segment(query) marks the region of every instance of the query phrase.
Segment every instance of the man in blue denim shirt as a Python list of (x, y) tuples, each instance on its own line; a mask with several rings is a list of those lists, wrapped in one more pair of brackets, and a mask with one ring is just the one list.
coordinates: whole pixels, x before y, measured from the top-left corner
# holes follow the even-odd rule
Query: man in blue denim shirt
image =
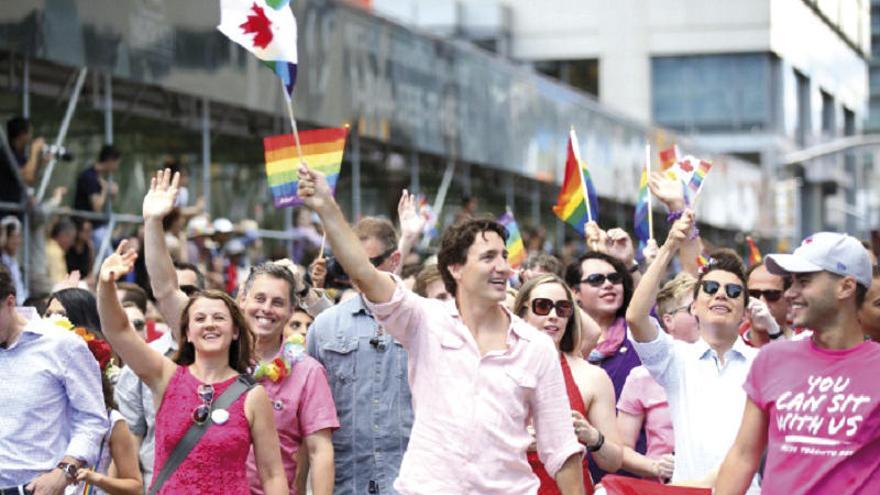
[[(392, 485), (397, 476), (408, 442), (413, 420), (411, 397), (407, 376), (407, 356), (401, 345), (381, 329), (364, 305), (362, 297), (357, 296), (321, 313), (311, 326), (307, 338), (307, 352), (325, 366), (341, 427), (333, 433), (336, 472), (335, 495), (396, 494)], [(400, 253), (396, 250), (397, 236), (392, 224), (387, 220), (368, 217), (357, 223), (355, 230), (372, 262), (380, 270), (392, 272), (400, 262)]]

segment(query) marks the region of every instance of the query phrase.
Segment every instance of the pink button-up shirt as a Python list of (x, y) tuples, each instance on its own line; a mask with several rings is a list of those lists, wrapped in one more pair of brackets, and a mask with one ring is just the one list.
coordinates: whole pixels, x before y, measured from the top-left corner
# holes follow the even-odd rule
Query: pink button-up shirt
[(409, 354), (408, 369), (415, 419), (409, 443), (394, 488), (403, 495), (418, 494), (444, 495), (481, 494), (536, 494), (539, 484), (526, 459), (526, 451), (532, 440), (526, 426), (533, 421), (537, 436), (537, 451), (548, 472), (554, 476), (568, 457), (584, 452), (574, 433), (569, 405), (557, 351), (551, 339), (509, 312), (510, 324), (505, 351), (490, 351), (483, 357), (470, 331), (463, 323), (454, 304), (423, 298), (404, 288), (399, 282), (394, 294), (388, 303), (367, 305), (387, 332), (399, 340)]

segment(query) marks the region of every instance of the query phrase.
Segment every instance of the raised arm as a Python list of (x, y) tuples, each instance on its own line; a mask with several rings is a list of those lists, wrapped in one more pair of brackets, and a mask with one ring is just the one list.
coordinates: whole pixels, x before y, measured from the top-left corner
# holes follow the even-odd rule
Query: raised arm
[(392, 278), (376, 269), (371, 263), (359, 240), (345, 219), (341, 210), (332, 195), (324, 175), (319, 172), (311, 170), (302, 164), (299, 171), (298, 193), (306, 205), (317, 213), (321, 219), (330, 245), (334, 254), (352, 281), (369, 301), (376, 303), (390, 302), (395, 290), (395, 284)]
[(643, 276), (642, 281), (636, 288), (626, 313), (626, 318), (630, 331), (637, 342), (650, 342), (656, 339), (658, 330), (650, 319), (649, 313), (655, 303), (660, 283), (669, 265), (682, 243), (686, 240), (693, 225), (693, 211), (685, 210), (680, 219), (675, 222), (668, 236), (666, 241), (660, 249), (655, 260), (649, 267)]
[[(684, 196), (682, 183), (679, 179), (668, 177), (665, 172), (655, 171), (649, 178), (648, 185), (651, 191), (667, 208), (670, 213), (683, 212), (686, 206)], [(699, 236), (689, 237), (681, 245), (679, 254), (683, 270), (695, 276), (698, 272), (697, 259), (702, 252), (703, 246)]]
[(123, 240), (116, 251), (102, 263), (97, 289), (97, 304), (102, 330), (113, 349), (132, 370), (149, 386), (157, 400), (161, 400), (165, 387), (176, 369), (176, 365), (153, 349), (136, 334), (117, 296), (116, 281), (131, 270), (137, 257), (136, 253), (128, 247), (128, 240)]
[(178, 190), (179, 173), (175, 173), (172, 178), (170, 169), (159, 171), (151, 181), (150, 189), (143, 201), (145, 263), (149, 277), (152, 290), (159, 310), (172, 332), (174, 338), (178, 338), (182, 311), (188, 301), (186, 294), (180, 290), (174, 265), (166, 244), (163, 219), (173, 210)]
[(401, 261), (395, 269), (394, 273), (399, 276), (402, 271), (405, 260), (419, 240), (425, 227), (427, 220), (425, 212), (419, 212), (416, 197), (404, 189), (398, 204), (398, 212), (401, 234), (400, 240), (398, 244), (398, 249)]

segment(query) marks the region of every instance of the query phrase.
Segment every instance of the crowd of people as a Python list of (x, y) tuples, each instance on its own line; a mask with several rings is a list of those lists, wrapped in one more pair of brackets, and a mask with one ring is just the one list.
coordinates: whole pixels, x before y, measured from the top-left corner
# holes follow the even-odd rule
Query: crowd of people
[[(880, 403), (870, 385), (880, 371), (880, 273), (872, 252), (851, 236), (823, 231), (809, 237), (791, 254), (773, 254), (747, 268), (734, 250), (707, 247), (676, 181), (658, 174), (650, 179), (651, 191), (669, 210), (670, 232), (662, 246), (650, 241), (639, 254), (626, 230), (588, 223), (582, 253), (557, 258), (532, 241), (522, 268), (510, 268), (505, 227), (469, 207), (443, 230), (434, 256), (415, 251), (428, 220), (414, 196), (403, 190), (396, 225), (387, 218), (365, 217), (349, 225), (322, 174), (301, 166), (297, 191), (305, 206), (298, 210), (293, 248), (285, 258), (263, 254), (250, 222), (238, 229), (226, 219), (209, 220), (189, 199), (182, 173), (171, 163), (153, 176), (142, 206), (143, 224), (129, 236), (55, 214), (40, 223), (48, 283), (23, 292), (20, 215), (4, 217), (0, 245), (0, 494), (158, 493), (349, 494), (611, 494), (621, 479), (637, 479), (643, 493), (661, 493), (675, 486), (702, 488), (720, 494), (880, 494)], [(77, 183), (78, 208), (101, 211), (116, 189), (109, 177), (122, 155), (107, 146)], [(8, 126), (23, 185), (31, 184), (39, 170), (39, 141), (18, 149), (21, 122)], [(105, 259), (95, 259), (95, 243), (109, 236), (114, 249)]]

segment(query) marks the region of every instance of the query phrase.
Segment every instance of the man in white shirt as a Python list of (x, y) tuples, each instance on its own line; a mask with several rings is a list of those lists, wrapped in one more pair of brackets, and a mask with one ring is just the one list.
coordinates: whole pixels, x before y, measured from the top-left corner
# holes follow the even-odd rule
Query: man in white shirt
[(667, 393), (674, 427), (676, 458), (673, 482), (703, 480), (709, 487), (728, 449), (734, 442), (744, 408), (746, 398), (742, 387), (758, 350), (749, 347), (739, 338), (738, 329), (748, 305), (746, 280), (741, 260), (733, 253), (716, 253), (699, 275), (691, 308), (698, 321), (700, 338), (694, 343), (672, 340), (648, 314), (656, 299), (660, 281), (681, 245), (689, 236), (694, 224), (693, 211), (687, 210), (673, 226), (657, 257), (643, 277), (627, 310), (627, 322), (634, 338), (633, 344), (643, 364)]

